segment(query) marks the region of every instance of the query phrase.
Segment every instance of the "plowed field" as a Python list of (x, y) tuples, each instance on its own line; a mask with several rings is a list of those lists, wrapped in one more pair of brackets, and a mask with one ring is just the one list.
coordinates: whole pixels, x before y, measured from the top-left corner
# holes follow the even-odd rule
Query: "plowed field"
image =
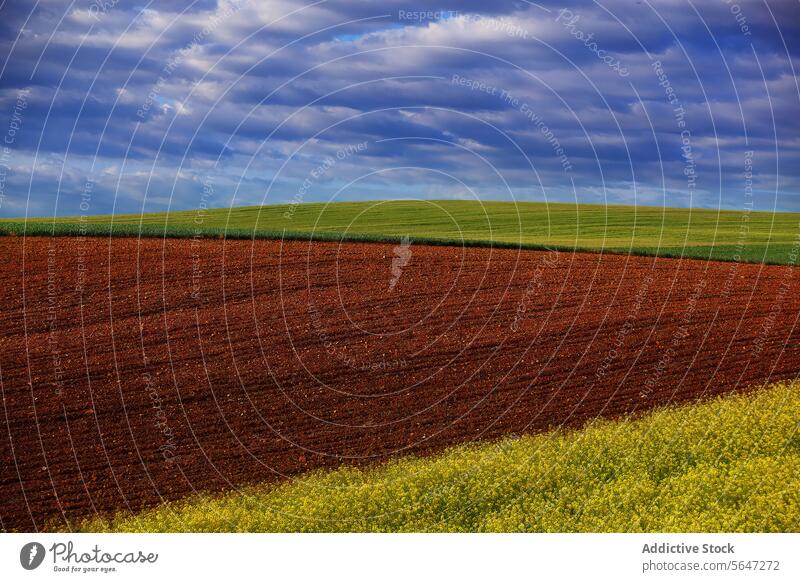
[(455, 443), (537, 431), (747, 388), (766, 381), (797, 377), (800, 367), (800, 282), (791, 267), (606, 255), (407, 245), (169, 239), (1, 237), (0, 246), (0, 372), (3, 430), (0, 440), (0, 517), (3, 529), (33, 530), (100, 511), (133, 510), (200, 491), (218, 491), (246, 483), (281, 480), (317, 468), (378, 462), (393, 455), (429, 453)]

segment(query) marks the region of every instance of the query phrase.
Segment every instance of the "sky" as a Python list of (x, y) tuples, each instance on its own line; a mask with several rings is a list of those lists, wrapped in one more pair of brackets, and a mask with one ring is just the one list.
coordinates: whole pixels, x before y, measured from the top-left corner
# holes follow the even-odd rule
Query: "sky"
[(388, 199), (463, 199), (568, 202), (756, 210), (800, 211), (800, 0), (627, 0), (552, 2), (307, 1), (199, 0), (195, 2), (104, 0), (0, 1), (0, 217), (129, 213), (277, 203)]

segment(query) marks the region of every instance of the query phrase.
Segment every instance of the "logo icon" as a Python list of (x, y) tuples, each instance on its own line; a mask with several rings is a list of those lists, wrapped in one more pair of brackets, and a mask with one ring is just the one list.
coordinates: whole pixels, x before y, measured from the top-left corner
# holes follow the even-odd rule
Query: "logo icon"
[(44, 559), (45, 555), (45, 549), (43, 545), (37, 542), (30, 542), (23, 546), (20, 552), (20, 562), (23, 568), (27, 570), (33, 570), (40, 566)]
[(403, 272), (403, 270), (409, 263), (413, 254), (410, 248), (411, 242), (408, 236), (404, 236), (401, 240), (400, 244), (396, 245), (393, 249), (394, 258), (392, 258), (391, 269), (392, 277), (389, 284), (389, 291), (393, 291)]

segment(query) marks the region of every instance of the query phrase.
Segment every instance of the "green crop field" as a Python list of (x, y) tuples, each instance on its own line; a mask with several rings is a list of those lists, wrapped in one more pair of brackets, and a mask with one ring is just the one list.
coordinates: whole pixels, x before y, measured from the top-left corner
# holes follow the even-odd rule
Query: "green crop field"
[[(202, 494), (129, 515), (103, 516), (68, 525), (80, 531), (659, 531), (798, 531), (800, 520), (800, 381), (698, 404), (661, 409), (637, 418), (596, 421), (579, 431), (561, 431), (456, 447), (431, 457), (395, 459), (381, 466), (310, 473), (285, 484), (255, 484), (221, 495)], [(373, 202), (246, 207), (153, 214), (0, 221), (0, 234), (185, 237), (276, 238), (367, 241), (396, 241), (407, 236), (415, 242), (533, 248), (541, 247), (795, 265), (800, 247), (800, 214), (695, 210), (647, 207), (460, 201), (383, 201)]]
[(746, 395), (730, 396), (699, 404), (658, 410), (636, 419), (598, 420), (580, 431), (548, 433), (491, 443), (464, 445), (430, 458), (404, 458), (370, 469), (346, 468), (306, 475), (288, 484), (252, 486), (220, 496), (204, 495), (150, 509), (138, 515), (121, 515), (111, 519), (95, 518), (72, 526), (83, 531), (210, 531), (548, 531), (552, 532), (691, 531), (798, 531), (800, 515), (800, 383), (775, 385)]
[(723, 260), (794, 264), (800, 242), (800, 213), (742, 212), (652, 207), (465, 201), (377, 201), (245, 207), (137, 215), (100, 216), (30, 219), (26, 222), (11, 219), (0, 221), (0, 234), (59, 235), (89, 234), (93, 235), (192, 236), (196, 234), (237, 238), (262, 237), (308, 238), (312, 234), (317, 239), (395, 241), (407, 235), (414, 241), (441, 244), (468, 244), (539, 248), (546, 246), (559, 248)]

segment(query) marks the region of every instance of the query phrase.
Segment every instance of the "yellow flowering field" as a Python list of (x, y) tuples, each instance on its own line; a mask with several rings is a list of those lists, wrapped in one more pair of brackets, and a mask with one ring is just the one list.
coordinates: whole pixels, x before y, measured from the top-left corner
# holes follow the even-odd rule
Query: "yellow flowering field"
[(161, 532), (166, 531), (335, 532), (344, 531), (397, 532), (401, 531), (456, 532), (798, 531), (800, 522), (800, 382), (779, 384), (753, 392), (686, 406), (664, 408), (637, 418), (597, 421), (578, 431), (561, 431), (457, 447), (428, 458), (401, 458), (373, 468), (347, 468), (309, 474), (286, 484), (253, 486), (217, 496), (198, 496), (145, 511), (138, 515), (119, 515), (112, 519), (99, 517), (73, 525), (81, 531)]

